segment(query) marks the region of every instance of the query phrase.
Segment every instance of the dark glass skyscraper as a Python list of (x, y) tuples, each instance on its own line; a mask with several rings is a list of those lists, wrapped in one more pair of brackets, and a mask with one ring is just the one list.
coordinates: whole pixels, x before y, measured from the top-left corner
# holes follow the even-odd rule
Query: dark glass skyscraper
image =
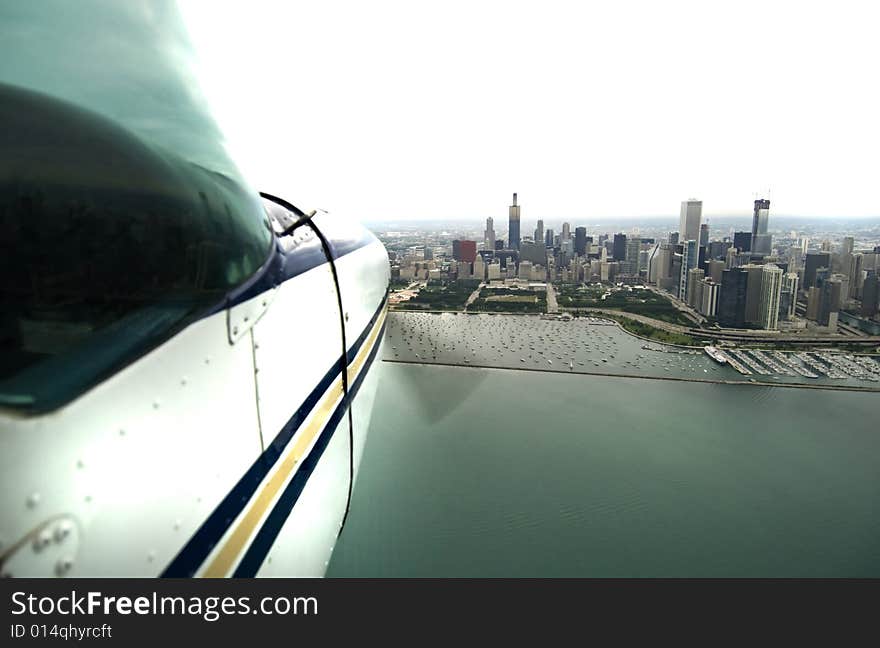
[(745, 324), (745, 316), (747, 296), (748, 273), (740, 268), (727, 269), (722, 272), (722, 281), (717, 308), (717, 319), (723, 327), (743, 328)]
[(577, 255), (584, 256), (586, 255), (586, 246), (587, 242), (586, 229), (585, 227), (577, 227), (575, 231), (575, 251)]
[(768, 226), (770, 201), (766, 199), (757, 199), (754, 203), (753, 221), (751, 234), (752, 252), (763, 255), (769, 255), (771, 252), (771, 236), (767, 232)]
[(513, 193), (513, 203), (509, 208), (509, 214), (508, 247), (512, 249), (519, 249), (521, 240), (520, 231), (520, 206), (517, 205), (517, 194)]
[(751, 251), (751, 244), (752, 236), (750, 232), (735, 232), (734, 237), (733, 246), (741, 252), (746, 252)]
[(816, 285), (816, 275), (817, 269), (821, 267), (831, 268), (831, 257), (829, 252), (811, 252), (806, 254), (805, 259), (803, 288), (805, 291)]
[(613, 261), (623, 261), (626, 257), (626, 234), (618, 233), (614, 235), (612, 253)]

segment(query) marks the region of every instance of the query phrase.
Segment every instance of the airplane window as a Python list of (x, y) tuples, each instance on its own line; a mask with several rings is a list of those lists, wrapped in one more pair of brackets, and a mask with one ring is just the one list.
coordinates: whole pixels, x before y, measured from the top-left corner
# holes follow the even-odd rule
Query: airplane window
[(268, 257), (274, 237), (258, 195), (224, 175), (190, 163), (147, 144), (109, 120), (42, 94), (0, 83), (0, 242), (0, 406), (32, 411), (52, 410), (116, 371), (222, 303), (226, 294), (255, 273)]

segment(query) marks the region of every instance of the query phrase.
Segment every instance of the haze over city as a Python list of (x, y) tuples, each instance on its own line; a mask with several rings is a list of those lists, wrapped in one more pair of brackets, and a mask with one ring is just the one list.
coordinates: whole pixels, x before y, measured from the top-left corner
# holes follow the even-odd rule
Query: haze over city
[[(261, 2), (238, 6), (188, 0), (181, 8), (201, 63), (200, 78), (231, 147), (248, 178), (261, 188), (299, 197), (303, 202), (369, 219), (477, 219), (497, 214), (497, 205), (515, 190), (523, 196), (524, 218), (675, 215), (680, 201), (692, 196), (704, 201), (706, 215), (748, 214), (755, 194), (770, 195), (776, 213), (818, 217), (880, 215), (874, 188), (880, 133), (876, 119), (880, 89), (871, 80), (880, 52), (869, 2), (834, 3), (743, 2), (723, 7), (694, 2), (629, 2), (587, 7), (570, 3), (446, 2), (438, 4), (332, 2), (307, 5)], [(260, 120), (249, 117), (258, 103)]]

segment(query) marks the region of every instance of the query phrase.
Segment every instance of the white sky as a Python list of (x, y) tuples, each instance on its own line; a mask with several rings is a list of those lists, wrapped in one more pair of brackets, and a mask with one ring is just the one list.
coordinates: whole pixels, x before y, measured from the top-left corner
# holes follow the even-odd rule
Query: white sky
[(219, 2), (184, 0), (180, 5), (201, 62), (203, 86), (236, 160), (256, 187), (316, 206), (366, 219), (493, 218), (505, 224), (512, 191), (519, 194), (523, 220), (677, 214), (681, 200), (696, 196), (704, 201), (704, 214), (750, 213), (754, 193), (771, 191), (771, 214), (847, 216), (880, 215), (880, 34), (880, 5), (876, 2), (613, 2), (411, 1)]

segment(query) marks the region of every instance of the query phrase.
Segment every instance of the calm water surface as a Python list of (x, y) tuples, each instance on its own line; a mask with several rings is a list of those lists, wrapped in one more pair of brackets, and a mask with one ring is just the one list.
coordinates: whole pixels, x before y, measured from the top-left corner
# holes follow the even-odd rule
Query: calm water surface
[[(374, 415), (348, 522), (329, 567), (328, 576), (880, 576), (880, 394), (855, 393), (468, 368), (384, 363), (376, 367), (382, 374)], [(394, 357), (388, 339), (384, 355)]]

